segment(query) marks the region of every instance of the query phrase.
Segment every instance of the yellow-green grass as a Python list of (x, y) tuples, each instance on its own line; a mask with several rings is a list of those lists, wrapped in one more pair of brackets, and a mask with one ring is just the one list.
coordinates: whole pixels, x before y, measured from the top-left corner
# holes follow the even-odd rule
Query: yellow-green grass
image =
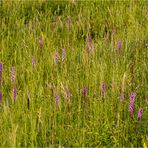
[[(0, 30), (1, 35), (0, 42), (0, 61), (3, 65), (2, 80), (2, 84), (0, 88), (2, 95), (2, 101), (0, 107), (0, 147), (7, 147), (11, 146), (16, 147), (102, 147), (141, 147), (148, 145), (148, 128), (148, 104), (147, 100), (148, 96), (148, 55), (147, 51), (148, 37), (148, 1), (77, 1), (73, 0), (69, 1), (39, 0), (33, 1), (20, 1), (0, 0), (1, 25)], [(130, 96), (131, 92), (135, 92), (136, 96), (134, 104), (134, 110), (131, 116), (129, 110)], [(15, 81), (13, 85), (11, 82), (11, 74), (12, 64), (15, 68)], [(12, 93), (14, 85), (17, 87), (17, 96), (14, 104)], [(137, 120), (137, 116), (140, 106), (143, 110), (143, 115), (140, 121)], [(91, 48), (88, 53), (87, 42), (89, 34), (92, 39)], [(66, 102), (65, 92), (68, 87), (70, 94), (70, 100)], [(62, 49), (66, 48), (66, 54), (65, 61), (62, 63)], [(54, 53), (58, 51), (59, 57), (57, 64), (54, 63)], [(105, 81), (105, 96), (102, 98), (102, 82)], [(55, 96), (58, 92), (59, 102), (58, 106), (55, 105)], [(86, 95), (82, 95), (82, 89), (85, 85), (87, 89)], [(42, 49), (39, 44), (40, 36), (44, 40)], [(121, 48), (119, 52), (118, 48), (118, 41), (121, 40)], [(32, 58), (35, 57), (35, 65), (33, 69), (32, 65)], [(68, 32), (68, 15), (70, 18), (70, 29)], [(120, 102), (119, 95), (124, 97), (123, 102)]]

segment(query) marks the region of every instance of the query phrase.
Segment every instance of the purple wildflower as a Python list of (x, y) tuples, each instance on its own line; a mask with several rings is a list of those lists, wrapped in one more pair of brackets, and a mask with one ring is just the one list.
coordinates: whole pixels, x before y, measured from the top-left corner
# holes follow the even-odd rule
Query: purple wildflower
[(0, 92), (0, 105), (2, 102), (2, 92)]
[(12, 93), (14, 103), (15, 103), (17, 94), (17, 89), (15, 85), (13, 88), (13, 95)]
[(56, 91), (55, 98), (55, 104), (57, 108), (59, 103), (59, 98), (58, 91)]
[(130, 96), (130, 100), (129, 111), (132, 115), (134, 107), (134, 102), (136, 94), (133, 92), (132, 92)]
[(57, 64), (59, 57), (58, 52), (55, 51), (54, 54), (54, 63)]
[(62, 50), (62, 62), (64, 62), (66, 54), (66, 51), (64, 47)]
[(142, 116), (143, 110), (144, 109), (140, 108), (138, 114), (138, 118), (137, 116), (138, 120), (141, 120)]
[(69, 16), (67, 17), (68, 23), (68, 31), (70, 31), (70, 27), (71, 21)]
[(88, 37), (88, 43), (91, 44), (92, 40), (90, 34)]
[(35, 63), (35, 57), (32, 57), (32, 66), (34, 69)]
[(1, 62), (0, 64), (0, 72), (2, 72), (2, 66), (3, 66)]
[(0, 63), (0, 86), (2, 83), (2, 73), (3, 67), (2, 63)]
[(15, 68), (16, 67), (12, 66), (11, 77), (11, 83), (13, 84), (15, 80)]
[(103, 81), (102, 84), (102, 97), (104, 97), (105, 93), (105, 81)]
[(88, 51), (90, 51), (91, 47), (92, 40), (90, 35), (88, 36), (87, 47)]
[(87, 90), (86, 86), (85, 85), (82, 89), (82, 92), (83, 96), (86, 96)]

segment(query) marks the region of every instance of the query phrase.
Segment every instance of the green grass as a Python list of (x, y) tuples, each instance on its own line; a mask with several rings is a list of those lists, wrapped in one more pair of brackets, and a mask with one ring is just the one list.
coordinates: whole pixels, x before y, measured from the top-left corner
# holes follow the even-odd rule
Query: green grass
[[(2, 101), (0, 107), (0, 146), (4, 147), (102, 147), (143, 147), (148, 145), (148, 105), (148, 56), (146, 44), (148, 43), (148, 1), (75, 1), (65, 1), (39, 0), (34, 1), (0, 0), (1, 25), (0, 30), (0, 61), (3, 65), (2, 80), (2, 84), (0, 88), (2, 95)], [(132, 117), (129, 112), (130, 93), (135, 91), (136, 95), (134, 106), (134, 111)], [(144, 108), (141, 122), (137, 120), (137, 114), (140, 107)], [(11, 82), (11, 74), (12, 64), (15, 68), (15, 81), (13, 85)], [(91, 49), (89, 53), (86, 47), (89, 34), (92, 39)], [(17, 91), (16, 103), (13, 102), (12, 91), (15, 84)], [(105, 97), (101, 96), (102, 81), (105, 81)], [(66, 87), (70, 92), (70, 99), (67, 103), (65, 95)], [(65, 61), (62, 63), (62, 48), (66, 48), (66, 54)], [(54, 63), (54, 54), (56, 51), (59, 55), (59, 59), (57, 64)], [(55, 96), (57, 92), (60, 100), (57, 108), (55, 104)], [(39, 37), (43, 37), (43, 47), (40, 53)], [(85, 85), (87, 89), (87, 94), (83, 97), (82, 89)], [(68, 23), (67, 18), (69, 15), (71, 22), (70, 31), (68, 31)], [(121, 46), (120, 53), (118, 53), (118, 40), (121, 40)], [(118, 100), (121, 93), (124, 97), (123, 103)], [(32, 57), (35, 57), (35, 68), (32, 67)], [(113, 29), (115, 29), (115, 33), (113, 35)]]

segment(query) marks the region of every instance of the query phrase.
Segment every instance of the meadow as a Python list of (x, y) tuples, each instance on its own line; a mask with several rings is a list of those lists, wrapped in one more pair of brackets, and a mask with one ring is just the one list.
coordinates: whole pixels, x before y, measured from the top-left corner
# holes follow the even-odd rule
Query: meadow
[(89, 1), (63, 0), (56, 1), (52, 0), (0, 0), (0, 7), (1, 22), (0, 29), (0, 147), (110, 147), (140, 147), (147, 148), (148, 144), (148, 43), (148, 1), (141, 0), (137, 1), (132, 0), (128, 1), (90, 0)]

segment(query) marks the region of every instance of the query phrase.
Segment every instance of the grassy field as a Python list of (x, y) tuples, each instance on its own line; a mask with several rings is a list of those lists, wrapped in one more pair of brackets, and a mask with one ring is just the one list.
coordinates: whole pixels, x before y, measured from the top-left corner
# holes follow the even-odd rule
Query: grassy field
[(148, 1), (140, 0), (142, 1), (107, 1), (103, 0), (93, 1), (81, 1), (71, 0), (67, 1), (41, 0), (29, 0), (25, 1), (15, 0), (0, 0), (0, 7), (1, 22), (0, 31), (0, 147), (140, 147), (147, 148), (148, 144), (148, 43)]

